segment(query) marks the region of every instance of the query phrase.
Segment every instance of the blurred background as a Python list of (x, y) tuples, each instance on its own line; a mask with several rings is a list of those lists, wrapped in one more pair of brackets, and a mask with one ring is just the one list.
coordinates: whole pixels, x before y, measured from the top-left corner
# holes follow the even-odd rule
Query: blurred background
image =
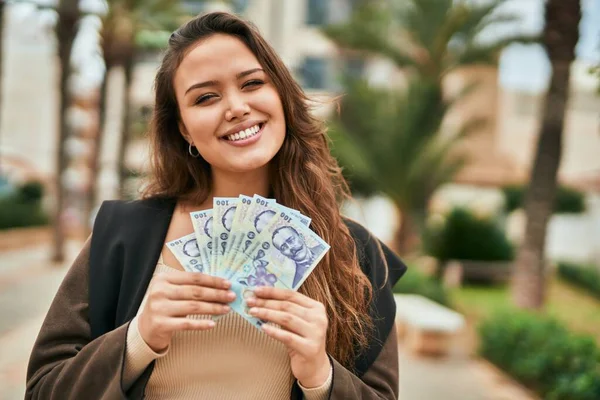
[(410, 268), (394, 289), (398, 308), (401, 399), (448, 399), (600, 399), (600, 0), (237, 0), (225, 1), (130, 0), (0, 0), (0, 389), (0, 399), (23, 398), (28, 354), (54, 294), (91, 228), (96, 210), (104, 199), (136, 199), (148, 167), (146, 127), (152, 111), (154, 75), (171, 31), (196, 14), (223, 9), (242, 15), (258, 27), (315, 102), (315, 112), (329, 123), (332, 150), (350, 183), (354, 197), (343, 205), (343, 213), (360, 221), (401, 255)]

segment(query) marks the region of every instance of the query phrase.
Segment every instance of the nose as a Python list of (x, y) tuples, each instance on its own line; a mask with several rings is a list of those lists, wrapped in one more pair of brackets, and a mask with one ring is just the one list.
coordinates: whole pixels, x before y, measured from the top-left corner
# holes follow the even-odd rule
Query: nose
[(238, 94), (234, 95), (229, 95), (229, 107), (225, 113), (225, 118), (227, 121), (231, 121), (235, 119), (239, 119), (250, 113), (250, 108), (243, 96)]

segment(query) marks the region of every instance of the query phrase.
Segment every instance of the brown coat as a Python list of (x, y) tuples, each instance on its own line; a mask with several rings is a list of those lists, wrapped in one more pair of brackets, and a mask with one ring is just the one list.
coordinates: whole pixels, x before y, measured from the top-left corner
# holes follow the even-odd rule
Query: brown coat
[[(96, 337), (92, 335), (90, 323), (90, 253), (91, 241), (88, 240), (63, 281), (49, 310), (33, 349), (28, 365), (26, 399), (141, 399), (153, 367), (152, 363), (127, 394), (123, 391), (122, 380), (128, 321)], [(330, 399), (396, 399), (398, 392), (398, 366), (397, 339), (393, 326), (374, 361), (360, 377), (345, 368), (332, 358), (333, 380)], [(300, 398), (301, 393), (296, 385), (291, 394), (291, 399)]]

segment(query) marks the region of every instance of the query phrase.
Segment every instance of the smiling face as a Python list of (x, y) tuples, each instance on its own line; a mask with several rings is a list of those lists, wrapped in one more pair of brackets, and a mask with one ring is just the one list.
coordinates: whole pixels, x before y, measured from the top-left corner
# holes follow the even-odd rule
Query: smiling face
[(227, 172), (248, 172), (266, 166), (280, 149), (285, 137), (285, 120), (282, 102), (274, 85), (262, 68), (256, 57), (242, 41), (233, 36), (222, 34), (215, 34), (200, 41), (187, 52), (174, 76), (174, 88), (180, 112), (180, 119), (179, 127), (186, 140), (196, 146), (201, 156), (215, 169)]

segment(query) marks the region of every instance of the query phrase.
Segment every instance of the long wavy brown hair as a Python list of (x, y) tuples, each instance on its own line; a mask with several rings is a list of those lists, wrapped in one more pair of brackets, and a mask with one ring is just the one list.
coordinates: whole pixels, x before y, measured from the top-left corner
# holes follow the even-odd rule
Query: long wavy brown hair
[(232, 35), (241, 40), (253, 53), (274, 84), (282, 101), (286, 124), (286, 134), (283, 145), (272, 161), (269, 169), (271, 190), (278, 202), (298, 210), (312, 218), (311, 228), (332, 247), (329, 252), (300, 288), (300, 292), (320, 302), (325, 306), (329, 320), (326, 351), (351, 370), (358, 352), (367, 344), (372, 326), (368, 311), (373, 288), (359, 266), (355, 243), (339, 212), (339, 202), (348, 197), (348, 186), (335, 159), (330, 154), (325, 126), (312, 115), (309, 100), (282, 61), (253, 25), (231, 14), (218, 12), (199, 16), (179, 28), (170, 38), (167, 49), (155, 80), (155, 104), (150, 128), (152, 173), (143, 197), (171, 197), (200, 204), (211, 194), (211, 167), (202, 157), (194, 158), (188, 154), (188, 143), (178, 129), (179, 113), (173, 83), (175, 72), (189, 49), (199, 40), (216, 33)]

